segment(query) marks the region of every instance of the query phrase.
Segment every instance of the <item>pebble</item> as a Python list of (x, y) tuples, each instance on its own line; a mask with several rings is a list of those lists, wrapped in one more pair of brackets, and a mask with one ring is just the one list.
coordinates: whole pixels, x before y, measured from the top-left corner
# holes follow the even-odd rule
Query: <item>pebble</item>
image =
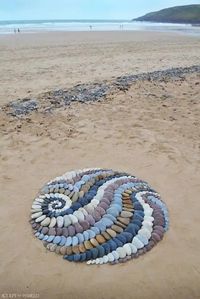
[(98, 235), (97, 234), (96, 239), (99, 244), (101, 244), (105, 243), (106, 240), (105, 239), (102, 235)]
[(118, 247), (116, 250), (116, 251), (119, 255), (119, 258), (124, 258), (126, 255), (126, 250), (122, 247)]
[(35, 221), (35, 222), (39, 223), (37, 222), (42, 222), (46, 217), (46, 215), (41, 215), (43, 216), (39, 216)]
[(130, 218), (134, 215), (132, 214), (134, 213), (126, 211), (122, 211), (120, 215), (122, 217), (126, 218)]
[(35, 212), (37, 213), (33, 213), (31, 216), (32, 219), (34, 219), (39, 217), (43, 215), (43, 213), (41, 212)]
[(41, 226), (48, 226), (50, 223), (51, 219), (48, 217), (47, 217), (41, 222)]
[(57, 220), (57, 226), (61, 228), (63, 227), (64, 221), (63, 217), (62, 216), (58, 216), (56, 220)]
[(123, 231), (123, 230), (120, 226), (116, 225), (112, 225), (111, 228), (113, 230), (118, 233), (124, 232)]
[(33, 201), (30, 218), (30, 223), (33, 229), (34, 235), (43, 242), (44, 246), (48, 249), (62, 255), (66, 260), (77, 262), (89, 261), (88, 264), (96, 264), (101, 265), (107, 263), (114, 264), (126, 262), (132, 258), (136, 258), (152, 249), (161, 240), (169, 225), (169, 218), (167, 208), (156, 193), (144, 182), (128, 174), (115, 172), (110, 170), (92, 169), (67, 173), (51, 182), (46, 184), (41, 194)]
[(56, 218), (54, 217), (52, 217), (49, 225), (50, 228), (55, 226), (56, 224)]
[(67, 227), (72, 223), (71, 220), (70, 216), (68, 215), (66, 215), (63, 217), (64, 221), (64, 226)]

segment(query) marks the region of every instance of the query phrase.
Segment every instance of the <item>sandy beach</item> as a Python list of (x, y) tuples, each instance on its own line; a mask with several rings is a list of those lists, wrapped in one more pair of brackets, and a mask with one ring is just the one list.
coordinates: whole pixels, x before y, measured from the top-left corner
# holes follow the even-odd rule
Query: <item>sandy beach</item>
[[(147, 299), (151, 298), (168, 299), (200, 299), (200, 239), (199, 234), (200, 152), (200, 72), (195, 72), (163, 80), (138, 80), (124, 90), (115, 90), (103, 100), (83, 103), (75, 102), (67, 106), (45, 111), (41, 110), (17, 117), (10, 115), (5, 105), (19, 98), (39, 99), (49, 107), (47, 92), (61, 89), (67, 89), (81, 83), (110, 82), (120, 76), (169, 69), (173, 67), (188, 67), (199, 64), (200, 50), (200, 38), (168, 33), (122, 32), (96, 32), (74, 33), (21, 34), (14, 36), (0, 36), (0, 108), (0, 170), (1, 203), (0, 222), (1, 233), (0, 260), (0, 286), (1, 296), (8, 294), (35, 294), (38, 298), (101, 299), (126, 298)], [(160, 243), (147, 254), (124, 264), (95, 266), (64, 261), (62, 257), (46, 250), (40, 241), (33, 236), (29, 221), (31, 204), (39, 189), (49, 180), (70, 170), (87, 167), (102, 167), (129, 172), (143, 179), (159, 192), (169, 208), (170, 218), (170, 228)]]

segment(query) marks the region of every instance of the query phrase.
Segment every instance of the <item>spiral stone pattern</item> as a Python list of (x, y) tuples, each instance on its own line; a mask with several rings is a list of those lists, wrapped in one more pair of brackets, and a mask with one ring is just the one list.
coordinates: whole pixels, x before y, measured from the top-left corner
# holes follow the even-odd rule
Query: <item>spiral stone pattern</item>
[(51, 251), (63, 255), (63, 258), (69, 261), (80, 262), (87, 261), (87, 264), (103, 264), (108, 263), (115, 264), (120, 262), (124, 262), (145, 253), (151, 249), (161, 240), (169, 225), (169, 221), (168, 212), (166, 206), (160, 198), (159, 194), (155, 191), (145, 182), (131, 175), (109, 169), (104, 169), (97, 168), (93, 169), (86, 169), (69, 172), (51, 181), (44, 186), (32, 205), (30, 222), (33, 228), (34, 234), (38, 239), (43, 241), (44, 246)]

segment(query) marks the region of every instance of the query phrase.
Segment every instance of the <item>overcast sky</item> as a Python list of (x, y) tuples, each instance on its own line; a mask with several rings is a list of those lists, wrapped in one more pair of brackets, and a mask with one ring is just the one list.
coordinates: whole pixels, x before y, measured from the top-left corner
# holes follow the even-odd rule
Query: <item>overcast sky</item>
[(103, 0), (0, 0), (0, 20), (16, 20), (39, 19), (131, 19), (149, 12), (172, 6), (192, 4), (200, 4), (200, 1), (178, 0)]

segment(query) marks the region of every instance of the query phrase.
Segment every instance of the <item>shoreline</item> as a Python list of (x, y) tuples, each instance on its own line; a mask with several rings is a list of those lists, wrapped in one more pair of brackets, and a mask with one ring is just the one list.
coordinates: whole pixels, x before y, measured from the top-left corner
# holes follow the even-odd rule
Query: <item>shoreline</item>
[(151, 29), (153, 28), (147, 29), (109, 29), (105, 30), (99, 29), (93, 30), (95, 29), (89, 30), (91, 29), (80, 30), (82, 29), (74, 30), (57, 29), (53, 30), (33, 30), (35, 29), (29, 30), (25, 30), (21, 29), (20, 32), (15, 34), (13, 31), (13, 27), (12, 31), (6, 32), (1, 32), (0, 30), (0, 38), (6, 36), (30, 35), (35, 34), (35, 35), (40, 34), (52, 34), (57, 33), (59, 34), (64, 33), (62, 34), (69, 33), (146, 33), (153, 34), (162, 33), (172, 35), (180, 35), (188, 37), (200, 38), (200, 24), (199, 26), (197, 25), (187, 24), (188, 26), (191, 25), (191, 28), (188, 28), (181, 30), (181, 28), (176, 29), (172, 30), (166, 29)]

